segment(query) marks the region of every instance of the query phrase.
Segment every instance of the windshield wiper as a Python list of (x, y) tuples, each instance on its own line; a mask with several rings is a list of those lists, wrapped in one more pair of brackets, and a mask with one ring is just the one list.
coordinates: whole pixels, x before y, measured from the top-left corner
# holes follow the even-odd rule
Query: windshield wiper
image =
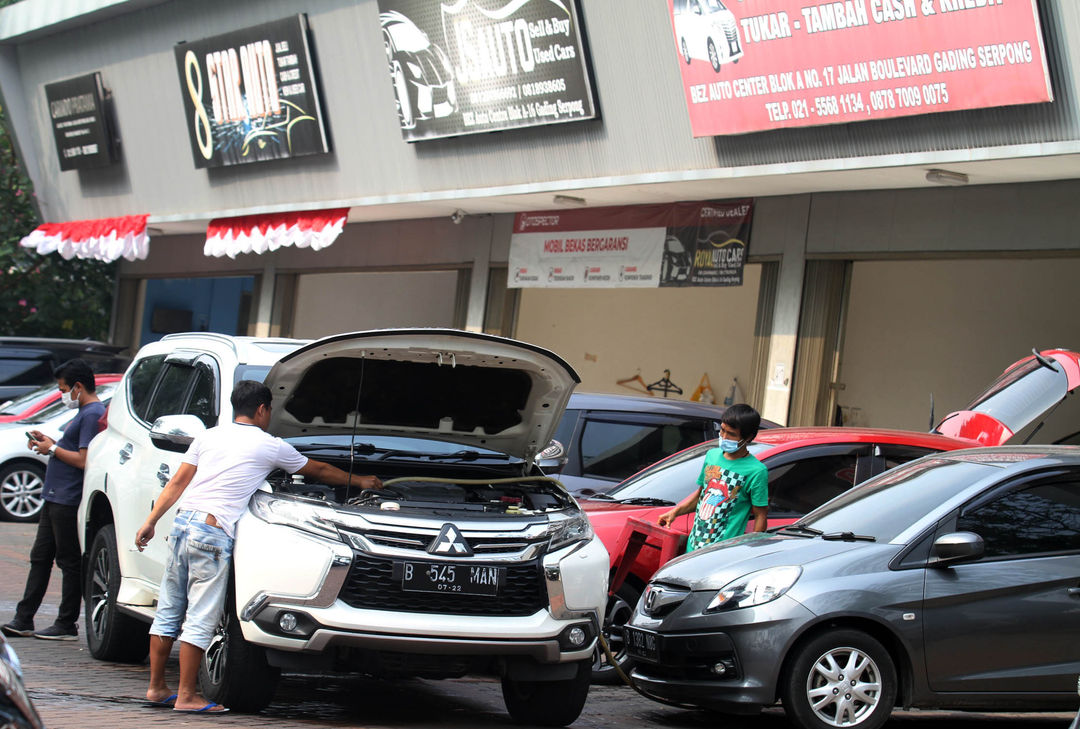
[(821, 536), (824, 533), (820, 530), (796, 524), (790, 524), (777, 528), (775, 533), (785, 533), (796, 534), (811, 537)]
[(821, 535), (822, 540), (837, 541), (863, 541), (876, 542), (876, 537), (865, 535), (858, 535), (851, 532), (835, 532), (832, 533)]
[(453, 459), (463, 461), (471, 461), (479, 459), (498, 460), (511, 460), (511, 456), (498, 453), (483, 453), (472, 450), (465, 450), (448, 453), (433, 453), (421, 451), (417, 451), (386, 449), (373, 449), (380, 454), (373, 460), (384, 460), (401, 457), (406, 458), (425, 458), (431, 460), (438, 460)]
[(616, 501), (615, 498), (607, 493), (601, 492), (594, 492), (590, 490), (581, 492), (578, 496), (579, 498), (594, 499), (609, 501)]
[(663, 499), (651, 497), (631, 497), (625, 499), (615, 500), (616, 503), (623, 504), (649, 506), (674, 506), (675, 502)]

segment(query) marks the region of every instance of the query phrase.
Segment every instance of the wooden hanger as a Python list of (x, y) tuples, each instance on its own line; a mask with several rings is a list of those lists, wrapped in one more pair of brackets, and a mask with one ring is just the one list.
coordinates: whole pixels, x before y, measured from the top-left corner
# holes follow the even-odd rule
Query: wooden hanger
[[(653, 396), (653, 392), (649, 388), (641, 376), (639, 370), (635, 376), (622, 379), (616, 380), (616, 384), (627, 388), (637, 392), (642, 392), (649, 396)], [(639, 387), (633, 387), (634, 384), (641, 386)]]

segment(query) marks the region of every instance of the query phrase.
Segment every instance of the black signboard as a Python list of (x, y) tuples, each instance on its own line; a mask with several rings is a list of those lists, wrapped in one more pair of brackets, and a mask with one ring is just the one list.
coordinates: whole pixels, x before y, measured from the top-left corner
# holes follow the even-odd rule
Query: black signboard
[(741, 286), (753, 211), (753, 200), (728, 202), (702, 202), (692, 224), (686, 226), (684, 219), (666, 231), (659, 285), (663, 287), (682, 286)]
[(195, 165), (200, 168), (225, 166), (329, 152), (329, 146), (311, 59), (306, 15), (299, 15), (197, 41), (180, 43), (174, 48)]
[(410, 141), (592, 119), (599, 116), (577, 0), (378, 0), (379, 18), (403, 136)]
[(106, 104), (106, 97), (100, 73), (96, 72), (68, 80), (45, 85), (45, 89), (61, 170), (102, 167), (117, 161), (112, 129)]

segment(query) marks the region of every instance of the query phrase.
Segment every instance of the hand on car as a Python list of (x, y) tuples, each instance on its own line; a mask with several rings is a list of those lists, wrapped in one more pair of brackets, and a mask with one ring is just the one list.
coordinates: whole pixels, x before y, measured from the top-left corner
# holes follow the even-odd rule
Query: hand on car
[(668, 527), (672, 522), (676, 516), (673, 510), (664, 513), (659, 516), (657, 522), (659, 526), (664, 527)]
[(382, 482), (377, 476), (353, 476), (353, 482), (358, 481), (360, 486), (365, 489), (378, 489), (382, 488)]

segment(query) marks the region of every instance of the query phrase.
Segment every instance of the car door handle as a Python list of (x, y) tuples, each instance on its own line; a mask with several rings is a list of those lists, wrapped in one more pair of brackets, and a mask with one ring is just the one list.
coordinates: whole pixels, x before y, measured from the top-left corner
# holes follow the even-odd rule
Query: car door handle
[(161, 487), (165, 487), (169, 480), (170, 476), (170, 469), (168, 465), (163, 463), (164, 464), (160, 464), (159, 469), (156, 475), (160, 482)]
[(133, 453), (133, 445), (127, 442), (119, 452), (119, 462), (121, 465), (125, 463), (132, 457)]

